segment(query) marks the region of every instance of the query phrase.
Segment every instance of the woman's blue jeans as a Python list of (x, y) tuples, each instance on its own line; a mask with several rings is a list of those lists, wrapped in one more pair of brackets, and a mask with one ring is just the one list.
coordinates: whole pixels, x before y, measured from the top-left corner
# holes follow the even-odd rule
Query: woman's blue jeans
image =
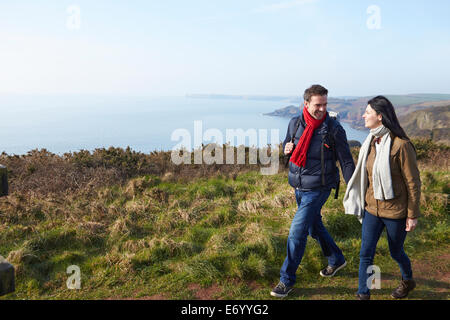
[(404, 242), (407, 234), (406, 227), (406, 218), (402, 219), (390, 219), (377, 217), (366, 211), (365, 212), (362, 225), (362, 240), (360, 253), (359, 282), (358, 293), (370, 295), (370, 290), (367, 285), (367, 280), (370, 276), (367, 271), (369, 266), (373, 265), (374, 255), (375, 257), (376, 245), (385, 226), (386, 228), (389, 247), (391, 256), (399, 265), (403, 279), (408, 280), (412, 280), (412, 271), (410, 261), (403, 248)]
[(324, 254), (328, 259), (329, 266), (337, 266), (343, 264), (345, 261), (343, 254), (329, 234), (322, 222), (321, 209), (330, 195), (331, 189), (322, 190), (302, 191), (296, 189), (295, 194), (298, 206), (298, 209), (291, 224), (289, 236), (287, 242), (287, 256), (280, 270), (280, 281), (287, 286), (292, 286), (296, 280), (296, 272), (301, 262), (307, 242), (307, 238), (308, 234), (318, 241)]

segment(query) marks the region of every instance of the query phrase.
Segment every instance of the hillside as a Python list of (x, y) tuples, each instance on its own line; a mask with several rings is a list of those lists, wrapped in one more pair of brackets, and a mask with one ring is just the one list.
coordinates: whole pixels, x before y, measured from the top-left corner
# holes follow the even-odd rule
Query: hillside
[[(450, 105), (450, 95), (444, 94), (413, 94), (409, 95), (386, 95), (387, 98), (391, 100), (395, 107), (397, 114), (399, 117), (415, 111), (426, 109), (432, 107), (438, 107)], [(367, 102), (373, 97), (362, 97), (347, 99), (334, 98), (330, 97), (328, 106), (329, 110), (334, 111), (339, 113), (341, 121), (349, 123), (354, 129), (364, 129), (364, 123), (362, 116), (367, 105)], [(270, 116), (289, 117), (299, 113), (299, 106), (290, 105), (290, 106), (278, 109), (271, 113), (264, 114)]]
[[(11, 195), (0, 199), (0, 251), (16, 268), (16, 292), (0, 298), (7, 299), (274, 299), (268, 294), (278, 280), (280, 267), (285, 257), (287, 236), (296, 205), (292, 191), (288, 186), (286, 169), (273, 176), (262, 176), (256, 165), (228, 166), (187, 165), (178, 167), (171, 164), (167, 153), (142, 154), (126, 150), (110, 148), (59, 156), (43, 151), (35, 151), (23, 156), (0, 155), (0, 162), (10, 169)], [(448, 205), (449, 183), (449, 150), (424, 141), (416, 142), (422, 179), (421, 219), (417, 228), (406, 240), (405, 247), (412, 261), (417, 287), (407, 299), (449, 299), (449, 258), (450, 217)], [(299, 280), (288, 299), (298, 300), (325, 299), (353, 300), (358, 281), (359, 249), (361, 245), (361, 226), (357, 219), (342, 212), (342, 202), (345, 186), (341, 185), (339, 200), (329, 199), (322, 212), (325, 224), (346, 256), (349, 265), (331, 280), (318, 276), (326, 262), (317, 243), (310, 239), (299, 272)], [(389, 299), (389, 294), (398, 284), (400, 277), (398, 266), (390, 257), (387, 238), (383, 235), (378, 245), (374, 263), (382, 267), (382, 289), (373, 291), (372, 299)], [(67, 290), (67, 266), (79, 265), (81, 273), (81, 290)], [(352, 152), (356, 157), (358, 150), (353, 148)]]
[(413, 112), (405, 115), (399, 116), (399, 120), (405, 130), (410, 137), (419, 137), (432, 139), (433, 141), (450, 145), (450, 105), (443, 107), (435, 107)]

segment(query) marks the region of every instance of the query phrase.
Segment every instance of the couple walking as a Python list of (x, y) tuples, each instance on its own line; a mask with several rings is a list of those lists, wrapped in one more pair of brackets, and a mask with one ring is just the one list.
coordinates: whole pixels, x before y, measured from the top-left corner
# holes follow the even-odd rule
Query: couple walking
[(370, 289), (366, 281), (371, 276), (366, 272), (373, 263), (377, 243), (384, 228), (386, 228), (390, 252), (393, 259), (398, 263), (402, 276), (401, 284), (392, 294), (392, 298), (404, 298), (415, 286), (410, 261), (404, 250), (403, 246), (407, 233), (415, 229), (419, 214), (420, 180), (414, 147), (400, 125), (391, 102), (383, 96), (376, 97), (369, 101), (363, 117), (370, 133), (361, 148), (356, 168), (349, 147), (345, 131), (336, 119), (327, 114), (327, 104), (328, 90), (320, 85), (313, 85), (304, 92), (304, 107), (301, 115), (292, 119), (289, 124), (286, 138), (283, 145), (285, 155), (290, 155), (288, 179), (290, 185), (294, 188), (298, 209), (292, 221), (287, 242), (287, 255), (280, 271), (280, 282), (271, 292), (271, 296), (286, 297), (292, 289), (296, 281), (296, 272), (304, 253), (308, 235), (318, 241), (324, 255), (328, 260), (328, 266), (319, 272), (322, 277), (332, 277), (347, 264), (344, 255), (322, 223), (321, 209), (331, 193), (331, 189), (336, 189), (335, 199), (337, 199), (340, 175), (335, 162), (339, 161), (347, 187), (344, 198), (345, 213), (356, 215), (362, 224), (362, 239), (360, 252), (359, 283), (356, 297), (361, 300), (370, 300)]

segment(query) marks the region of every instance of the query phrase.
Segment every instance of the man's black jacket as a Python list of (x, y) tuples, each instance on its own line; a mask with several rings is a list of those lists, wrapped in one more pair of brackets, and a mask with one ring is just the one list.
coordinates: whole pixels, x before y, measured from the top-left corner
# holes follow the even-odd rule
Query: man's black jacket
[[(335, 188), (339, 179), (339, 172), (334, 161), (332, 146), (333, 142), (328, 135), (329, 132), (334, 139), (335, 155), (340, 164), (344, 179), (348, 183), (355, 169), (355, 165), (349, 147), (345, 131), (336, 119), (332, 118), (327, 112), (326, 118), (322, 125), (314, 131), (308, 151), (305, 167), (299, 167), (290, 161), (288, 180), (290, 185), (295, 188), (305, 191), (319, 188), (328, 189)], [(295, 134), (294, 144), (297, 145), (306, 125), (302, 114), (290, 120), (287, 132), (286, 138), (283, 143), (283, 151), (286, 144), (291, 141), (293, 135)], [(300, 124), (299, 129), (294, 133), (298, 119), (300, 119)], [(324, 169), (324, 174), (322, 177), (322, 166)], [(322, 163), (322, 151), (323, 153), (323, 166)]]

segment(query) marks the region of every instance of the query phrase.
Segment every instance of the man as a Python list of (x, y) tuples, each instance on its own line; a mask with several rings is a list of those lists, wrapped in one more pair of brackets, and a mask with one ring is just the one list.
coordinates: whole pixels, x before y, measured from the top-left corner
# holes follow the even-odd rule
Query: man
[(339, 172), (336, 166), (336, 160), (338, 160), (346, 183), (350, 180), (355, 167), (348, 143), (345, 131), (336, 119), (329, 116), (327, 112), (327, 102), (328, 90), (320, 85), (314, 85), (305, 91), (304, 98), (304, 107), (301, 115), (292, 119), (289, 124), (286, 138), (283, 145), (285, 155), (292, 154), (289, 164), (288, 182), (295, 190), (298, 208), (291, 225), (287, 245), (287, 256), (280, 270), (280, 281), (270, 294), (276, 297), (286, 297), (292, 289), (296, 279), (296, 271), (302, 259), (306, 245), (308, 234), (319, 242), (323, 253), (328, 259), (328, 266), (319, 272), (322, 277), (333, 277), (337, 271), (345, 267), (346, 263), (344, 256), (322, 223), (321, 209), (331, 193), (331, 189), (339, 187)]

